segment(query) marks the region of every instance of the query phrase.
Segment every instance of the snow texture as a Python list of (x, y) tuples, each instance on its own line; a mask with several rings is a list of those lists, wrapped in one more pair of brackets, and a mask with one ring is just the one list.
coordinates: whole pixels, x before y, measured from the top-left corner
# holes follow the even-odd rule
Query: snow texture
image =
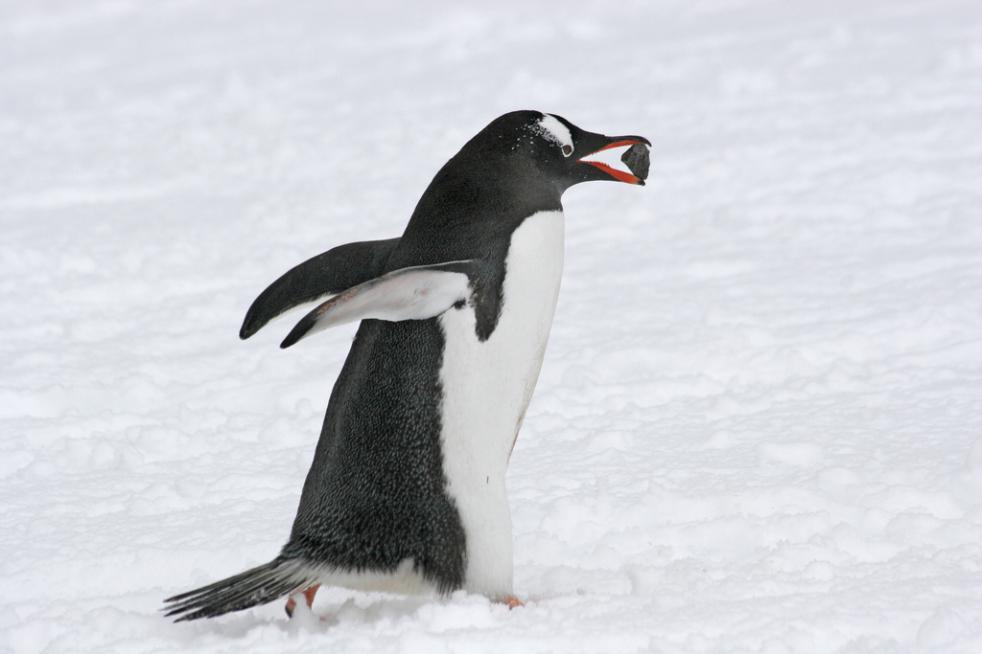
[[(0, 289), (0, 651), (7, 652), (929, 652), (982, 653), (982, 6), (976, 1), (777, 2), (759, 0), (463, 5), (236, 2), (232, 3), (16, 0), (0, 5)], [(513, 516), (516, 590), (529, 604), (512, 611), (471, 594), (440, 600), (326, 591), (292, 623), (275, 604), (211, 621), (174, 625), (156, 613), (162, 598), (271, 559), (287, 537), (329, 392), (356, 327), (338, 327), (285, 352), (276, 347), (296, 314), (241, 343), (236, 335), (246, 307), (268, 282), (299, 261), (346, 241), (397, 236), (430, 177), (462, 143), (496, 115), (519, 107), (555, 112), (592, 131), (644, 134), (654, 143), (648, 187), (587, 183), (566, 194), (567, 262), (550, 347), (507, 479)]]

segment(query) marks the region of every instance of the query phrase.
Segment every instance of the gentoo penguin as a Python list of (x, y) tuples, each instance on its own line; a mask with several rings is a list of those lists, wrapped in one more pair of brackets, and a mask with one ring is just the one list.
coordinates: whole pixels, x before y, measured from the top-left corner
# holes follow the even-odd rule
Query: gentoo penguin
[(614, 180), (642, 186), (648, 163), (648, 141), (640, 136), (609, 136), (584, 131), (558, 115), (519, 110), (499, 117), (473, 137), (438, 172), (419, 201), (401, 238), (340, 245), (291, 269), (263, 291), (248, 310), (239, 335), (245, 340), (280, 313), (307, 302), (319, 302), (282, 341), (284, 348), (326, 327), (352, 321), (362, 321), (334, 388), (288, 542), (271, 562), (167, 600), (164, 611), (182, 621), (211, 617), (288, 597), (288, 614), (301, 594), (309, 607), (320, 584), (367, 590), (449, 593), (461, 588), (514, 606), (511, 520), (504, 481), (508, 461), (539, 373), (559, 291), (564, 255), (563, 191), (590, 180)]

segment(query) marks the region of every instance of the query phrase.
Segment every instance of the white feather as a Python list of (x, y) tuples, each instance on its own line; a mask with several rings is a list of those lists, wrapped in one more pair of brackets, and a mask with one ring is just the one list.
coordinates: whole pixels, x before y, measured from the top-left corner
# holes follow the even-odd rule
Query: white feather
[(442, 419), (443, 465), (450, 493), (459, 511), (467, 541), (466, 590), (498, 598), (512, 593), (512, 538), (510, 514), (504, 482), (509, 456), (537, 380), (548, 339), (560, 285), (564, 251), (564, 221), (562, 212), (539, 212), (526, 219), (513, 234), (507, 258), (503, 292), (503, 307), (495, 330), (484, 343), (475, 334), (475, 314), (470, 306), (442, 314), (440, 321), (446, 340), (441, 376), (443, 390)]
[[(315, 316), (314, 324), (300, 337), (305, 338), (333, 326), (364, 319), (377, 319), (393, 321), (414, 320), (431, 318), (445, 311), (458, 301), (467, 299), (470, 291), (468, 276), (464, 273), (440, 270), (438, 266), (419, 266), (400, 269), (348, 289), (326, 301), (307, 316)], [(465, 262), (448, 262), (440, 266)]]
[(424, 579), (416, 569), (413, 559), (402, 560), (396, 570), (390, 573), (367, 570), (347, 570), (329, 566), (298, 563), (296, 574), (297, 578), (315, 579), (323, 585), (340, 587), (367, 592), (384, 592), (414, 595), (421, 594), (427, 595), (436, 593), (435, 586)]
[(538, 122), (545, 136), (556, 142), (561, 146), (573, 146), (573, 139), (568, 127), (554, 116), (550, 114), (545, 114), (543, 118)]

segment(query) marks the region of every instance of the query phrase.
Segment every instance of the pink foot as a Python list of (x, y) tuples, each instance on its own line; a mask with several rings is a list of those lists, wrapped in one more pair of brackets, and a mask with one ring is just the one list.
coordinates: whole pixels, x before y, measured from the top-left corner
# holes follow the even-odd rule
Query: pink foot
[[(316, 594), (321, 584), (316, 584), (302, 591), (307, 607), (311, 608)], [(287, 615), (292, 618), (296, 605), (296, 601), (292, 595), (288, 599), (285, 608)]]
[(512, 595), (508, 595), (503, 597), (496, 600), (499, 603), (506, 605), (510, 610), (516, 608), (525, 606), (525, 602), (516, 597)]

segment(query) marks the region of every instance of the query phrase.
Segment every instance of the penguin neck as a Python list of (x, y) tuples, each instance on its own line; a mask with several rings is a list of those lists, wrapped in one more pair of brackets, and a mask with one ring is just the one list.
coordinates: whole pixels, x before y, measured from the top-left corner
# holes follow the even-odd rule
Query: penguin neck
[(546, 180), (535, 170), (517, 170), (512, 161), (498, 167), (491, 158), (474, 165), (453, 159), (439, 171), (418, 202), (404, 236), (410, 235), (419, 229), (431, 226), (437, 229), (451, 229), (466, 226), (471, 229), (481, 226), (496, 232), (504, 228), (509, 230), (517, 228), (526, 217), (541, 211), (561, 211), (562, 188)]

